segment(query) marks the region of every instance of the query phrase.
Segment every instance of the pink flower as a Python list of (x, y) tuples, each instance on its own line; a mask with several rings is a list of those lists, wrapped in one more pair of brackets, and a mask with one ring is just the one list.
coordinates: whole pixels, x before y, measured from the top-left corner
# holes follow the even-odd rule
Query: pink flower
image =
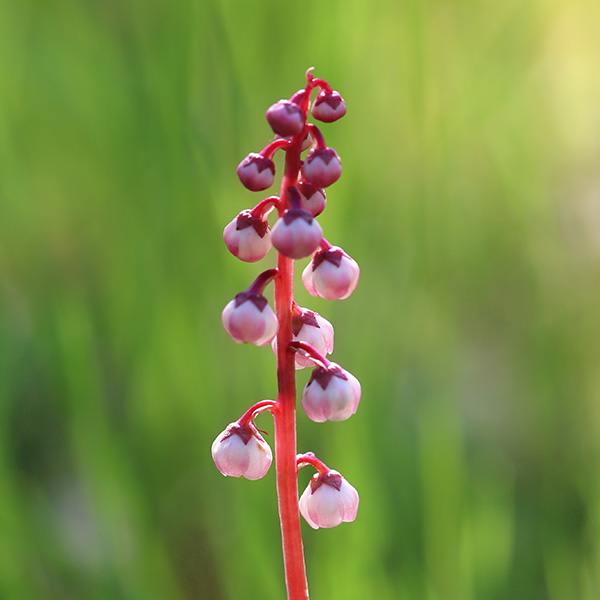
[(352, 522), (356, 518), (359, 502), (358, 491), (350, 484), (336, 471), (332, 470), (325, 474), (315, 474), (311, 479), (309, 484), (299, 500), (299, 508), (302, 515), (313, 529), (334, 527), (344, 522)]
[(308, 155), (302, 166), (302, 172), (303, 178), (317, 187), (323, 188), (335, 183), (341, 175), (342, 171), (341, 160), (333, 148), (324, 147), (326, 148), (317, 148), (311, 151)]
[(310, 213), (298, 208), (292, 208), (285, 211), (283, 215), (275, 224), (272, 230), (271, 237), (271, 241), (274, 247), (287, 257), (296, 259), (305, 257), (310, 255), (318, 248), (322, 238), (322, 230), (320, 226)]
[(351, 295), (358, 283), (360, 272), (358, 263), (339, 247), (332, 247), (317, 251), (303, 272), (302, 279), (306, 289), (312, 295), (330, 300), (345, 299)]
[(276, 335), (278, 327), (277, 317), (268, 304), (267, 299), (261, 294), (247, 291), (237, 294), (233, 300), (227, 304), (222, 313), (222, 321), (225, 329), (234, 340), (239, 343), (251, 343), (258, 346), (266, 344)]
[[(321, 355), (325, 356), (333, 352), (334, 344), (334, 330), (332, 324), (327, 320), (315, 312), (301, 307), (297, 307), (297, 311), (292, 318), (292, 327), (293, 341), (302, 341), (311, 344)], [(296, 369), (313, 366), (314, 363), (307, 357), (298, 352), (295, 358)], [(277, 353), (277, 341), (275, 338), (272, 343), (273, 351)]]
[(224, 476), (241, 477), (251, 480), (256, 480), (265, 476), (272, 462), (272, 453), (269, 446), (253, 424), (243, 426), (236, 422), (230, 424), (215, 440), (212, 445), (211, 451), (213, 459), (217, 468)]
[(346, 108), (344, 100), (337, 91), (321, 91), (315, 100), (312, 107), (312, 113), (315, 118), (323, 122), (332, 122), (337, 120), (346, 114)]
[(275, 166), (272, 160), (256, 153), (251, 153), (238, 164), (237, 173), (240, 180), (245, 187), (252, 191), (260, 191), (269, 188), (273, 183), (275, 171)]
[(223, 237), (229, 251), (235, 256), (241, 260), (247, 262), (255, 262), (262, 259), (267, 253), (271, 247), (268, 224), (266, 220), (252, 215), (250, 210), (240, 212), (225, 228), (223, 233)]
[(326, 368), (319, 366), (314, 369), (308, 382), (303, 391), (302, 400), (303, 407), (308, 417), (315, 422), (336, 421), (346, 420), (356, 412), (361, 398), (361, 387), (359, 381), (350, 373), (334, 363), (330, 363)]
[(310, 213), (315, 217), (322, 213), (326, 205), (326, 195), (324, 190), (316, 187), (307, 182), (301, 182), (298, 186), (298, 188), (300, 195), (302, 209)]
[(274, 132), (278, 135), (284, 137), (294, 136), (301, 132), (304, 127), (304, 117), (301, 108), (295, 103), (288, 100), (280, 100), (272, 105), (266, 112), (266, 118)]

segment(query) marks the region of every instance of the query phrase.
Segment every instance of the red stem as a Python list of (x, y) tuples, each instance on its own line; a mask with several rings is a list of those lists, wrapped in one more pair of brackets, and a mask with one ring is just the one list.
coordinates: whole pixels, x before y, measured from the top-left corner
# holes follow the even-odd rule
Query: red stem
[(238, 424), (245, 426), (249, 424), (258, 414), (267, 410), (273, 412), (277, 406), (276, 402), (272, 400), (263, 400), (256, 403), (249, 408), (238, 420)]
[[(298, 491), (296, 453), (296, 411), (295, 356), (289, 345), (292, 339), (293, 269), (293, 260), (279, 253), (278, 258), (278, 274), (275, 281), (275, 301), (279, 327), (277, 338), (278, 409), (274, 415), (275, 430), (276, 468), (278, 503), (281, 528), (285, 576), (288, 600), (308, 600), (308, 592), (298, 505)], [(286, 151), (285, 171), (279, 194), (282, 204), (286, 203), (288, 187), (296, 185), (301, 162), (303, 133), (293, 138)]]
[(322, 149), (327, 147), (324, 137), (320, 130), (315, 124), (309, 123), (307, 126), (309, 132), (316, 143), (318, 148)]
[(314, 362), (326, 368), (331, 364), (330, 361), (321, 354), (311, 344), (301, 341), (292, 341), (289, 345), (291, 349), (300, 350), (310, 359)]
[(291, 142), (285, 138), (277, 138), (266, 146), (260, 151), (260, 155), (266, 158), (271, 158), (275, 151), (282, 148), (288, 148)]
[(279, 204), (279, 197), (275, 196), (271, 196), (258, 203), (255, 207), (250, 210), (252, 216), (259, 218), (263, 218), (268, 210), (269, 209), (274, 206), (277, 207)]
[(315, 456), (311, 451), (307, 453), (298, 455), (297, 458), (297, 465), (300, 467), (306, 464), (312, 465), (321, 475), (325, 475), (330, 472), (329, 467), (322, 461)]
[(258, 275), (251, 285), (248, 287), (247, 291), (250, 292), (261, 294), (263, 293), (264, 289), (269, 282), (276, 277), (277, 273), (277, 269), (268, 269)]

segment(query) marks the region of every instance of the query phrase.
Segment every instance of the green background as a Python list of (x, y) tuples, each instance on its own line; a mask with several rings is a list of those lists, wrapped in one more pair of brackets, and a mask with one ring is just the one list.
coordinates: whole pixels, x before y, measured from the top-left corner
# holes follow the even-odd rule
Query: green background
[[(598, 1), (339, 0), (292, 2), (114, 0), (0, 0), (0, 599), (281, 599), (284, 593), (273, 472), (259, 482), (225, 479), (215, 471), (209, 452), (213, 437), (252, 402), (276, 395), (272, 351), (233, 344), (222, 330), (219, 313), (226, 302), (274, 259), (272, 253), (260, 266), (238, 263), (221, 242), (222, 229), (235, 213), (261, 199), (238, 185), (236, 162), (271, 139), (263, 114), (271, 102), (297, 91), (310, 64), (345, 96), (349, 115), (322, 130), (344, 160), (344, 176), (329, 192), (328, 209), (320, 219), (328, 239), (345, 247), (362, 265), (362, 282), (352, 298), (336, 304), (314, 299), (298, 286), (298, 301), (321, 312), (336, 326), (336, 359), (361, 379), (364, 397), (358, 414), (345, 423), (315, 424), (299, 413), (299, 450), (313, 450), (358, 488), (362, 502), (356, 523), (316, 532), (302, 524), (313, 600), (600, 599), (600, 42)], [(262, 416), (258, 425), (272, 432), (270, 417)], [(299, 474), (302, 489), (310, 474)]]

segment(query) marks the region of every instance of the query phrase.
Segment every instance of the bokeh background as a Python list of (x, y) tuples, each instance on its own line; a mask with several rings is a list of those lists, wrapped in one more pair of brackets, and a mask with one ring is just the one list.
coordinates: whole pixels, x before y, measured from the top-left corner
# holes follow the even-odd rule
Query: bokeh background
[[(429, 0), (340, 0), (296, 2), (212, 0), (1, 1), (0, 22), (0, 598), (10, 600), (281, 599), (284, 594), (273, 472), (259, 482), (223, 479), (214, 469), (208, 448), (216, 434), (252, 402), (275, 394), (274, 360), (270, 350), (233, 345), (220, 327), (221, 307), (265, 266), (238, 264), (222, 245), (222, 227), (235, 213), (261, 199), (240, 187), (233, 170), (239, 160), (271, 139), (263, 114), (268, 104), (301, 88), (305, 69), (311, 64), (347, 98), (348, 117), (323, 129), (344, 160), (345, 174), (329, 192), (329, 208), (320, 220), (329, 239), (344, 246), (362, 264), (362, 283), (352, 299), (336, 304), (315, 300), (298, 287), (298, 301), (321, 312), (336, 325), (336, 359), (361, 379), (364, 393), (360, 412), (348, 422), (316, 425), (299, 413), (299, 448), (316, 452), (360, 489), (361, 509), (356, 523), (316, 533), (303, 524), (311, 592), (314, 600), (600, 599), (600, 38), (600, 4), (594, 0)], [(271, 420), (263, 415), (259, 425), (272, 433)]]

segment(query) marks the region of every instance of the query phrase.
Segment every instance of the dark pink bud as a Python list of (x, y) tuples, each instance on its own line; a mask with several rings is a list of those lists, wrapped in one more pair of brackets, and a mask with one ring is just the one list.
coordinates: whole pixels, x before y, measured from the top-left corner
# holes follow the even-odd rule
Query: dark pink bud
[(298, 185), (298, 189), (300, 193), (301, 207), (315, 217), (322, 213), (326, 205), (326, 195), (324, 190), (316, 187), (307, 182), (300, 182)]
[(318, 473), (312, 477), (309, 484), (303, 493), (299, 501), (299, 508), (302, 515), (313, 529), (334, 527), (344, 522), (351, 522), (356, 519), (359, 503), (359, 496), (357, 490), (343, 478), (337, 471), (331, 470), (324, 474)]
[(247, 262), (255, 262), (262, 259), (267, 253), (271, 247), (268, 224), (267, 221), (259, 217), (254, 216), (250, 210), (245, 210), (240, 213), (225, 227), (223, 235), (227, 247), (232, 254), (241, 260)]
[(237, 294), (233, 300), (227, 304), (222, 313), (222, 321), (225, 329), (234, 340), (239, 343), (251, 343), (258, 346), (263, 345), (271, 341), (278, 331), (278, 321), (276, 315), (270, 307), (267, 300), (262, 294), (248, 291)]
[(287, 257), (296, 259), (305, 257), (310, 255), (319, 247), (322, 237), (322, 229), (318, 223), (309, 212), (298, 208), (293, 208), (285, 211), (282, 217), (278, 219), (273, 228), (271, 234), (271, 242), (275, 248)]
[(304, 117), (301, 108), (295, 103), (288, 100), (280, 100), (272, 105), (266, 112), (266, 118), (274, 132), (278, 135), (284, 137), (294, 136), (301, 132), (304, 126)]
[(275, 166), (272, 160), (256, 153), (251, 153), (240, 162), (237, 168), (237, 173), (240, 180), (245, 187), (252, 191), (260, 191), (269, 188), (273, 183), (275, 171)]
[(272, 461), (272, 453), (270, 448), (253, 424), (243, 425), (237, 422), (233, 422), (215, 440), (212, 445), (211, 451), (214, 462), (218, 469), (224, 476), (241, 477), (251, 480), (261, 479), (267, 473)]
[(351, 295), (358, 283), (360, 273), (359, 264), (340, 248), (335, 246), (327, 249), (323, 249), (316, 252), (311, 261), (303, 271), (302, 278), (305, 287), (311, 295), (331, 300), (346, 299)]
[(308, 417), (315, 422), (334, 421), (346, 420), (356, 412), (360, 401), (361, 393), (361, 387), (359, 381), (350, 373), (334, 363), (330, 363), (327, 367), (316, 367), (303, 391), (302, 400), (303, 407)]
[(317, 187), (326, 187), (337, 181), (341, 175), (342, 169), (341, 160), (333, 148), (326, 147), (324, 148), (317, 148), (311, 151), (308, 155), (302, 166), (302, 172), (304, 179)]
[(312, 107), (312, 115), (318, 120), (324, 122), (333, 122), (343, 117), (346, 113), (346, 108), (344, 100), (337, 91), (321, 91), (316, 98)]

